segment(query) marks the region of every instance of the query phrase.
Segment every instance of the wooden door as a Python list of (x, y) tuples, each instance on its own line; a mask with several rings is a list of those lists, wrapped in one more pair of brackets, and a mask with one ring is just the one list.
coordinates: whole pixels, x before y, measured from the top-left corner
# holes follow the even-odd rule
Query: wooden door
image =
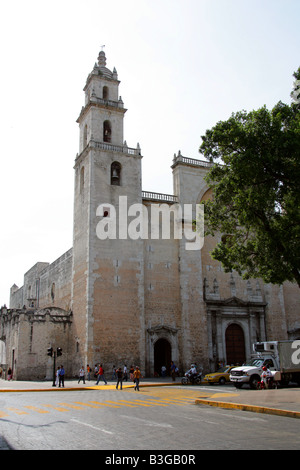
[(230, 324), (227, 329), (225, 336), (226, 344), (226, 348), (227, 364), (232, 365), (230, 364), (237, 365), (242, 365), (246, 358), (245, 355), (245, 345), (244, 334), (242, 328), (237, 324)]

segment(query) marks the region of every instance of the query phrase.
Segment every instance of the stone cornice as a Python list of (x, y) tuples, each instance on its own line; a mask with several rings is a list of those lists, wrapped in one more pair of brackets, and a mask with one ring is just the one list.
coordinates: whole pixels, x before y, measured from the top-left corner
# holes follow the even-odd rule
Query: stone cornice
[(268, 304), (266, 302), (258, 301), (245, 301), (237, 297), (234, 296), (226, 299), (210, 299), (206, 298), (204, 299), (207, 305), (212, 306), (221, 307), (219, 306), (236, 307), (264, 307)]
[(86, 105), (82, 107), (80, 114), (76, 121), (78, 124), (81, 121), (85, 114), (89, 111), (91, 107), (97, 107), (103, 109), (107, 109), (112, 111), (121, 113), (125, 114), (127, 110), (123, 105), (123, 101), (119, 101), (105, 100), (98, 98), (94, 97), (96, 98), (91, 98)]

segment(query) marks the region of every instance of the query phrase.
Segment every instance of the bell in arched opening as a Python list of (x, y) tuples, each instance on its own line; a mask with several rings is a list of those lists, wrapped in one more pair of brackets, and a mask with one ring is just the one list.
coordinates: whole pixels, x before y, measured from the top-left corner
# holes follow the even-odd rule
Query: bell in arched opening
[(113, 162), (111, 166), (111, 185), (120, 185), (121, 183), (121, 166), (119, 162)]

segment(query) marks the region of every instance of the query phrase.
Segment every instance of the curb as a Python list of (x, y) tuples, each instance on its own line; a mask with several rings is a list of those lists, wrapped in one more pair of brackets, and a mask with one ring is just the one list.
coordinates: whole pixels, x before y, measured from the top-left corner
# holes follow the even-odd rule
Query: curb
[(292, 418), (296, 418), (300, 419), (300, 412), (295, 411), (285, 410), (254, 405), (243, 404), (223, 402), (205, 399), (196, 399), (194, 404), (201, 405), (206, 405), (224, 408), (231, 409), (238, 409), (244, 411), (248, 411), (252, 412), (269, 414), (288, 417)]

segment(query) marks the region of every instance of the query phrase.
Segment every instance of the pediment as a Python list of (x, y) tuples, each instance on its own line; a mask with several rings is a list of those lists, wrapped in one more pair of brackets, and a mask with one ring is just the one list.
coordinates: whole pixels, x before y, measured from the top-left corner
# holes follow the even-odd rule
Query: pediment
[(168, 325), (164, 325), (160, 324), (158, 325), (147, 329), (147, 332), (151, 335), (160, 333), (161, 334), (164, 332), (168, 333), (175, 334), (178, 332), (178, 329), (170, 326)]
[(232, 297), (227, 299), (223, 301), (224, 305), (233, 306), (244, 306), (248, 304), (248, 302), (246, 302), (239, 298), (235, 296)]

